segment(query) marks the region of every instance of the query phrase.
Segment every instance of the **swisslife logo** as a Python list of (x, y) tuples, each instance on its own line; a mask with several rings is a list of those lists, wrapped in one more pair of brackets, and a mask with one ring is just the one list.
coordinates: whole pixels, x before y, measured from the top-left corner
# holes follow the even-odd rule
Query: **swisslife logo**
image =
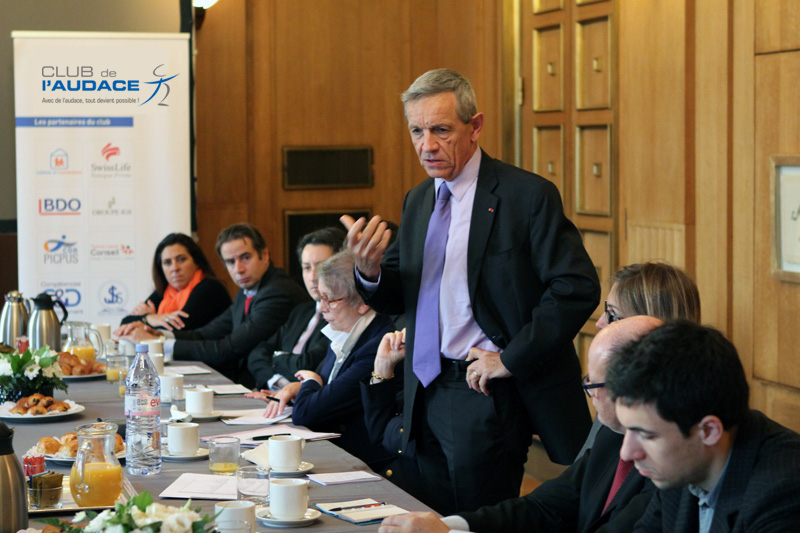
[(92, 156), (90, 166), (90, 174), (92, 178), (102, 179), (115, 178), (121, 178), (128, 179), (132, 177), (133, 169), (133, 154), (132, 143), (125, 141), (119, 141), (111, 140), (99, 145), (91, 152)]
[(41, 216), (77, 216), (82, 214), (82, 201), (78, 198), (70, 198), (48, 197), (46, 198), (39, 198), (38, 203), (38, 211)]

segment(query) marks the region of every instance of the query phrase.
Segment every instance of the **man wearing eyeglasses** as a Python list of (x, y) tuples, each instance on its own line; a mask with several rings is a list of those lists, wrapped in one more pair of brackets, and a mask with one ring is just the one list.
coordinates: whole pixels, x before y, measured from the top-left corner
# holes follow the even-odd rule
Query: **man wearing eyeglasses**
[(624, 345), (639, 338), (662, 324), (659, 319), (645, 316), (636, 316), (608, 326), (599, 332), (590, 346), (588, 357), (588, 373), (584, 380), (583, 387), (597, 411), (597, 418), (603, 425), (592, 448), (557, 478), (546, 482), (527, 496), (508, 500), (496, 505), (439, 519), (431, 513), (411, 513), (385, 519), (380, 529), (381, 533), (422, 531), (431, 532), (466, 531), (481, 532), (573, 531), (583, 533), (598, 531), (629, 531), (643, 513), (655, 489), (653, 485), (636, 471), (631, 463), (620, 460), (624, 429), (617, 418), (614, 403), (605, 387), (606, 368)]

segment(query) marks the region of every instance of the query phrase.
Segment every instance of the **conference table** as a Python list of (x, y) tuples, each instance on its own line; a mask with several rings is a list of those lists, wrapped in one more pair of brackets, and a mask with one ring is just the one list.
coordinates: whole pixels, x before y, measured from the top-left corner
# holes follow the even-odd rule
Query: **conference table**
[[(67, 398), (85, 407), (83, 412), (50, 421), (23, 422), (6, 419), (6, 424), (14, 428), (14, 449), (20, 460), (25, 451), (34, 446), (43, 435), (59, 437), (79, 425), (103, 419), (124, 418), (123, 399), (119, 397), (117, 384), (99, 378), (91, 380), (71, 381), (67, 393), (58, 390), (54, 396), (58, 400)], [(382, 477), (377, 481), (332, 485), (309, 484), (310, 508), (319, 503), (352, 500), (369, 497), (378, 501), (393, 504), (410, 511), (431, 511), (427, 506)], [(174, 506), (182, 506), (186, 500), (160, 498), (159, 494), (184, 472), (210, 474), (209, 463), (206, 459), (201, 461), (181, 462), (163, 462), (160, 474), (148, 476), (131, 476), (122, 466), (126, 478), (137, 492), (149, 491), (155, 501)], [(314, 464), (313, 473), (360, 471), (372, 472), (365, 463), (338, 447), (334, 439), (307, 442), (302, 459)], [(318, 520), (304, 529), (336, 532), (353, 531), (377, 531), (379, 524), (359, 526), (323, 513)], [(228, 396), (215, 395), (214, 410), (231, 410), (263, 407), (263, 401), (246, 398), (242, 395)], [(258, 425), (228, 425), (219, 420), (199, 422), (200, 437), (264, 428)], [(193, 385), (232, 384), (230, 380), (212, 370), (210, 374), (187, 375), (184, 379), (187, 387)], [(70, 520), (76, 512), (60, 510), (46, 515), (30, 515), (31, 527), (43, 527), (35, 521), (39, 516), (53, 516)], [(216, 500), (192, 500), (192, 508), (200, 507), (203, 513), (213, 514)], [(52, 464), (48, 460), (47, 469), (68, 475), (71, 467)], [(162, 420), (170, 417), (170, 404), (162, 404)], [(258, 532), (270, 531), (277, 528), (267, 527), (259, 522), (255, 525)], [(206, 365), (194, 362), (181, 362), (180, 365), (189, 364), (211, 370)], [(251, 464), (244, 459), (240, 459), (240, 466)]]

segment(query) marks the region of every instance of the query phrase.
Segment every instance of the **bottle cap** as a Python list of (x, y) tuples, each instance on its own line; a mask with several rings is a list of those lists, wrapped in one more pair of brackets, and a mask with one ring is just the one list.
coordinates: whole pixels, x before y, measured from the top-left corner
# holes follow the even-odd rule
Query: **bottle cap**
[(142, 343), (137, 343), (135, 349), (137, 354), (140, 353), (147, 353), (149, 352), (149, 348), (148, 344)]

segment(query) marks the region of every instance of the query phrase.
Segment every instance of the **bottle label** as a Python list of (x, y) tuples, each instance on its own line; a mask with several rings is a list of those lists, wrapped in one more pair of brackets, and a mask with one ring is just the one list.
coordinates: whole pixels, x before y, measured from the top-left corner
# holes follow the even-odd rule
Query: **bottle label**
[(159, 396), (137, 395), (126, 395), (124, 407), (125, 416), (160, 416), (161, 406), (161, 400)]

